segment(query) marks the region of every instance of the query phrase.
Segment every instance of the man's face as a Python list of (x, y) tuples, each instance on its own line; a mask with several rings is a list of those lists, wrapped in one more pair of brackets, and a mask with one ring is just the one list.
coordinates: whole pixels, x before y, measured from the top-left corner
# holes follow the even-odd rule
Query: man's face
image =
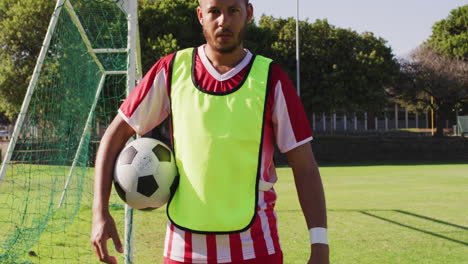
[(197, 11), (198, 17), (203, 28), (203, 32), (208, 45), (216, 51), (222, 53), (230, 53), (242, 46), (247, 24), (253, 16), (253, 9), (250, 4), (246, 4), (246, 0), (200, 0), (200, 5)]

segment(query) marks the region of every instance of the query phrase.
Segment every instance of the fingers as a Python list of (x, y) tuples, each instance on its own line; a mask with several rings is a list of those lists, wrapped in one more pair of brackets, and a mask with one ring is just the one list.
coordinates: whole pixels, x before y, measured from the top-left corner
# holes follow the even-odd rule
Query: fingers
[(113, 256), (109, 256), (109, 253), (107, 245), (107, 241), (111, 238), (115, 246), (115, 248), (119, 253), (123, 253), (123, 249), (116, 226), (114, 221), (110, 215), (97, 215), (93, 217), (93, 223), (91, 237), (91, 242), (94, 250), (100, 261), (105, 263), (112, 264), (117, 264), (117, 259)]
[(107, 239), (103, 239), (101, 240), (97, 240), (93, 241), (93, 246), (94, 250), (100, 261), (105, 263), (112, 264), (117, 264), (115, 257), (109, 255), (107, 247)]
[(103, 257), (103, 259), (100, 259), (101, 261), (102, 262), (111, 264), (113, 262), (111, 262), (107, 247), (107, 238), (106, 240), (102, 240), (102, 242), (100, 246), (101, 253)]
[(101, 253), (99, 249), (99, 247), (96, 243), (95, 245), (95, 242), (92, 242), (92, 246), (95, 253), (101, 261), (102, 258), (103, 260), (103, 255), (102, 257)]
[(115, 245), (116, 250), (121, 253), (123, 253), (122, 245), (119, 238), (118, 234), (116, 230), (112, 231), (114, 232), (110, 232), (110, 236), (104, 237), (106, 236), (103, 236), (92, 239), (92, 242), (93, 248), (100, 261), (105, 263), (112, 264), (117, 264), (117, 259), (113, 256), (109, 256), (109, 254), (107, 244), (107, 240), (111, 237)]
[(115, 257), (114, 256), (110, 256), (109, 258), (110, 262), (108, 263), (113, 264), (117, 264), (117, 261)]
[(114, 230), (111, 235), (113, 242), (115, 246), (115, 248), (119, 253), (123, 253), (123, 249), (121, 241), (119, 237), (119, 235), (117, 231), (118, 230)]

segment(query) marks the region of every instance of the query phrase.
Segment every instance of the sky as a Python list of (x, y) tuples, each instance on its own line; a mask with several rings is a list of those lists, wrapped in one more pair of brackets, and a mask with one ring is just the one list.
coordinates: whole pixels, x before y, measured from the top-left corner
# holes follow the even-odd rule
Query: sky
[[(299, 16), (301, 20), (308, 19), (310, 23), (318, 19), (327, 19), (330, 24), (342, 28), (348, 28), (361, 33), (367, 31), (373, 32), (377, 36), (385, 39), (397, 57), (407, 57), (410, 52), (430, 37), (434, 23), (447, 17), (452, 9), (468, 4), (468, 0), (320, 0), (299, 0)], [(296, 17), (296, 0), (250, 0), (254, 7), (254, 15), (257, 22), (262, 14), (285, 18), (290, 17)]]

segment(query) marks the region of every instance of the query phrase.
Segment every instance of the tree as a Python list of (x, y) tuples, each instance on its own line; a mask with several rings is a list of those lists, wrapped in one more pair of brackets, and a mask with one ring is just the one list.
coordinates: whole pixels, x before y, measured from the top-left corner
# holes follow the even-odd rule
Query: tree
[(39, 53), (55, 3), (51, 1), (23, 0), (5, 0), (0, 3), (0, 110), (12, 121), (18, 113)]
[[(42, 45), (43, 40), (55, 5), (55, 1), (20, 0), (1, 0), (0, 5), (0, 112), (5, 114), (10, 120), (14, 120), (19, 111)], [(201, 44), (203, 40), (195, 10), (198, 4), (196, 0), (187, 1), (183, 0), (140, 0), (139, 5), (139, 13), (140, 35), (144, 73), (148, 70), (156, 60), (162, 56), (175, 51), (181, 47), (195, 46)]]
[(443, 53), (453, 58), (461, 58), (467, 61), (468, 59), (468, 5), (464, 5), (456, 9), (452, 10), (447, 18), (435, 23), (433, 27), (433, 33), (427, 41), (427, 44), (440, 53)]
[[(354, 111), (358, 110), (373, 111), (380, 111), (387, 104), (387, 96), (384, 88), (392, 84), (398, 73), (398, 67), (391, 50), (383, 39), (375, 37), (372, 33), (359, 34), (353, 30), (337, 28), (329, 24), (327, 20), (318, 20), (312, 24), (307, 21), (300, 21), (301, 42), (301, 94), (305, 107), (308, 112)], [(270, 17), (262, 17), (259, 24), (260, 28), (268, 28), (277, 34), (277, 40), (272, 43), (272, 57), (285, 67), (291, 77), (295, 77), (296, 64), (295, 60), (296, 44), (295, 20), (291, 18), (287, 19), (277, 19)]]
[(455, 110), (468, 101), (468, 62), (461, 59), (452, 59), (446, 55), (437, 53), (434, 49), (426, 45), (422, 45), (412, 53), (412, 61), (401, 61), (401, 70), (397, 84), (392, 90), (392, 92), (399, 102), (415, 110), (425, 110), (432, 107), (436, 114), (436, 124), (437, 130), (434, 136), (443, 136), (444, 120), (448, 119), (453, 115)]
[[(385, 105), (387, 99), (383, 87), (391, 85), (398, 68), (390, 48), (386, 46), (385, 40), (376, 37), (371, 33), (359, 34), (352, 30), (335, 28), (325, 20), (319, 20), (312, 24), (307, 21), (300, 21), (301, 35), (301, 59), (302, 97), (308, 112), (319, 111), (359, 110), (376, 111)], [(0, 105), (0, 112), (4, 112), (11, 121), (19, 111), (31, 75), (53, 10), (54, 1), (20, 0), (2, 0), (0, 4)], [(159, 58), (181, 48), (197, 46), (205, 42), (195, 10), (198, 4), (197, 0), (139, 0), (139, 22), (143, 72), (147, 71)], [(249, 24), (245, 46), (255, 53), (270, 57), (283, 66), (294, 80), (296, 75), (295, 50), (295, 22), (294, 18), (282, 19), (263, 16), (257, 24), (253, 23)]]
[(157, 60), (166, 55), (175, 52), (181, 48), (194, 47), (202, 44), (204, 40), (200, 24), (197, 17), (196, 10), (198, 4), (197, 0), (157, 0), (139, 0), (139, 23), (141, 47), (143, 70), (145, 73)]

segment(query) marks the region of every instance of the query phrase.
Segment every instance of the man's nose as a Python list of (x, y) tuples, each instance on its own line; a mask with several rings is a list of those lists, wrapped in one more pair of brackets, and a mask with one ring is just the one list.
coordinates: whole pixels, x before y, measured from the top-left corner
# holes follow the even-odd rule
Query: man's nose
[(228, 13), (227, 12), (223, 12), (218, 18), (219, 19), (219, 23), (218, 23), (220, 27), (228, 27), (230, 25), (231, 21), (231, 19)]

